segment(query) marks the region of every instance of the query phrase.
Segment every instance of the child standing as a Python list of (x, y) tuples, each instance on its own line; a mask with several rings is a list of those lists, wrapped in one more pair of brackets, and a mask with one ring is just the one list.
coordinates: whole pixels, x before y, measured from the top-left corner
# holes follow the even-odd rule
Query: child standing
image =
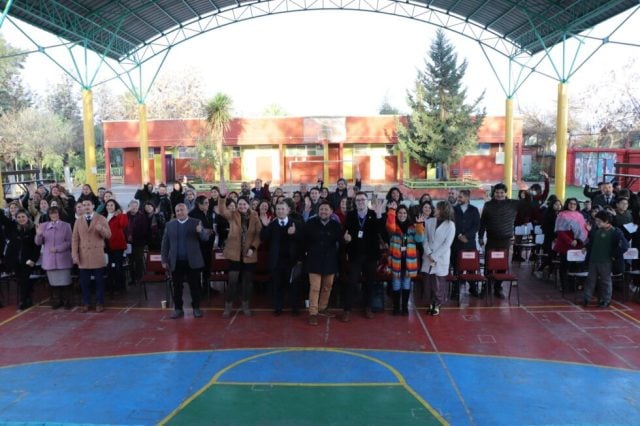
[(621, 230), (612, 225), (613, 217), (608, 211), (601, 211), (596, 214), (595, 220), (596, 226), (591, 231), (586, 249), (587, 255), (585, 260), (588, 264), (588, 269), (589, 273), (584, 290), (584, 295), (583, 306), (588, 306), (594, 291), (599, 276), (601, 281), (599, 304), (598, 306), (603, 308), (608, 307), (611, 301), (612, 291), (612, 285), (611, 276), (612, 268), (615, 262), (621, 263), (622, 265), (617, 265), (619, 270), (623, 270), (623, 253), (628, 249), (628, 243)]

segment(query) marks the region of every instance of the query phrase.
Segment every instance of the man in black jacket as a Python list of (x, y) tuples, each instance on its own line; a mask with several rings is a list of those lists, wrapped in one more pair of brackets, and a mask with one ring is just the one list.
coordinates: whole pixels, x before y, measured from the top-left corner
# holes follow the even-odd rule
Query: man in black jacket
[(336, 221), (331, 219), (332, 209), (329, 201), (321, 200), (318, 207), (318, 215), (308, 220), (304, 227), (301, 239), (306, 245), (306, 269), (309, 274), (309, 325), (318, 325), (318, 313), (331, 317), (328, 311), (328, 304), (333, 284), (334, 277), (338, 270), (338, 247), (342, 239), (342, 226)]
[[(512, 200), (507, 198), (507, 187), (503, 183), (495, 184), (493, 198), (484, 205), (480, 219), (479, 238), (480, 245), (485, 246), (485, 257), (491, 249), (511, 249), (514, 232), (514, 226), (519, 204), (519, 200)], [(495, 296), (502, 299), (504, 296), (501, 290), (501, 281), (494, 282), (494, 292)], [(486, 247), (484, 241), (485, 231), (487, 236)]]
[[(451, 258), (450, 262), (457, 274), (457, 257), (459, 252), (463, 250), (477, 250), (476, 239), (480, 224), (480, 217), (479, 210), (474, 206), (470, 204), (470, 190), (461, 190), (458, 194), (457, 199), (457, 203), (453, 208), (455, 216), (456, 236), (453, 242), (451, 250)], [(474, 296), (478, 296), (477, 284), (473, 283), (470, 287), (470, 293)], [(453, 298), (457, 298), (455, 292), (459, 292), (459, 287), (455, 287)]]
[(358, 192), (355, 197), (356, 209), (348, 212), (346, 220), (346, 230), (344, 237), (347, 253), (349, 269), (348, 280), (343, 293), (344, 311), (340, 318), (341, 322), (348, 322), (357, 286), (362, 276), (363, 304), (365, 318), (370, 319), (374, 317), (371, 307), (371, 293), (375, 280), (377, 263), (380, 256), (379, 243), (381, 230), (385, 226), (382, 216), (382, 202), (376, 204), (376, 211), (367, 208), (367, 195), (363, 192)]
[(171, 201), (167, 192), (166, 185), (162, 182), (158, 187), (158, 192), (154, 196), (153, 200), (156, 207), (156, 213), (161, 213), (163, 216), (166, 223), (171, 219), (173, 215), (172, 211), (172, 206)]
[[(292, 270), (299, 256), (299, 244), (298, 240), (302, 227), (302, 222), (297, 221), (290, 214), (290, 207), (284, 200), (276, 204), (276, 218), (270, 222), (268, 226), (262, 228), (260, 237), (262, 242), (269, 244), (268, 267), (271, 274), (274, 315), (278, 316), (282, 314), (283, 307), (284, 291), (292, 282), (291, 278)], [(293, 315), (297, 315), (299, 311), (297, 286), (291, 285), (290, 295)]]

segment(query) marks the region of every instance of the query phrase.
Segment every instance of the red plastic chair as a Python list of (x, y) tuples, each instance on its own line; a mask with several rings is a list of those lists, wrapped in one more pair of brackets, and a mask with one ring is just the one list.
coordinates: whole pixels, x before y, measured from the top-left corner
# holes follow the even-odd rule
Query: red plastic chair
[[(479, 252), (476, 250), (463, 250), (458, 253), (456, 267), (457, 265), (457, 271), (460, 271), (456, 277), (456, 281), (450, 281), (456, 285), (460, 286), (460, 283), (464, 281), (486, 283), (487, 281), (487, 277), (481, 273), (480, 258)], [(460, 305), (460, 291), (458, 291), (458, 305)]]
[(487, 255), (485, 268), (487, 277), (489, 280), (489, 287), (487, 293), (489, 295), (491, 287), (496, 281), (509, 282), (510, 285), (508, 295), (508, 300), (510, 300), (511, 292), (515, 282), (517, 293), (517, 298), (518, 306), (520, 306), (518, 278), (509, 271), (509, 251), (505, 249), (501, 250), (489, 250)]

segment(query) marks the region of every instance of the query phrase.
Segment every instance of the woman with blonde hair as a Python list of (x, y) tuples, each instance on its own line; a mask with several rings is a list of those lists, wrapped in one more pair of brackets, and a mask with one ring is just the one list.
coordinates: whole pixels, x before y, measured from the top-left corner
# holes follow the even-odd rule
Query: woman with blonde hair
[(424, 250), (422, 266), (422, 271), (425, 275), (424, 282), (426, 297), (430, 302), (428, 313), (432, 315), (439, 315), (440, 310), (440, 306), (444, 298), (444, 289), (446, 285), (446, 278), (449, 273), (451, 250), (451, 246), (455, 237), (456, 228), (454, 211), (451, 205), (448, 201), (441, 201), (437, 203), (435, 210), (435, 217), (429, 218), (426, 222), (425, 228), (426, 237), (423, 243)]

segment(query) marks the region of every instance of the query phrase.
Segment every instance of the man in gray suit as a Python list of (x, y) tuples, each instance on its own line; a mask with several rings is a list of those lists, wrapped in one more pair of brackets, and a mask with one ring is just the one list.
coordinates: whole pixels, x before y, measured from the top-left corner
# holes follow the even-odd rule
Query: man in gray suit
[(164, 268), (171, 271), (173, 280), (175, 309), (171, 316), (173, 320), (184, 316), (182, 295), (183, 291), (183, 281), (188, 281), (190, 289), (194, 317), (199, 318), (203, 315), (199, 305), (200, 301), (200, 271), (204, 266), (199, 240), (206, 241), (209, 237), (209, 231), (203, 227), (201, 221), (188, 217), (188, 209), (184, 203), (176, 204), (175, 210), (176, 218), (166, 225), (161, 247), (161, 261)]

